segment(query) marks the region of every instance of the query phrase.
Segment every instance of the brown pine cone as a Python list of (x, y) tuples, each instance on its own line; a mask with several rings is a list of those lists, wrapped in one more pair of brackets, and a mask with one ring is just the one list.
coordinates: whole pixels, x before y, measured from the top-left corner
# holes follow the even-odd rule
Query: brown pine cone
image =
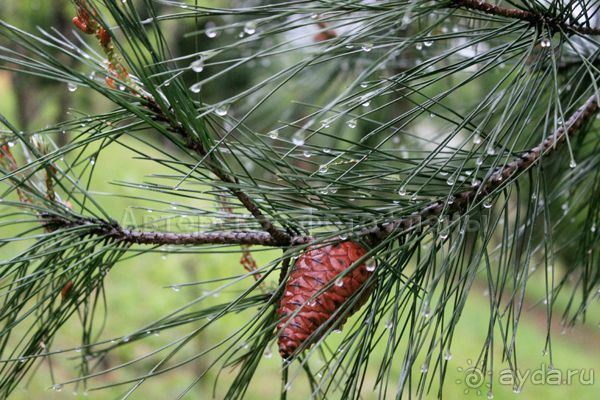
[[(302, 350), (308, 348), (310, 344), (320, 337), (312, 337), (310, 343), (305, 343), (306, 339), (318, 328), (326, 323), (330, 325), (335, 321), (329, 319), (335, 311), (365, 283), (375, 268), (375, 263), (363, 263), (341, 278), (335, 278), (360, 258), (366, 254), (366, 250), (356, 242), (346, 241), (341, 243), (320, 247), (312, 247), (299, 257), (295, 264), (285, 288), (284, 294), (279, 306), (278, 313), (281, 319), (278, 325), (279, 335), (278, 339), (279, 351), (282, 357), (287, 359), (302, 346)], [(317, 297), (309, 301), (310, 298), (332, 280), (336, 280), (329, 288)], [(344, 320), (362, 305), (369, 295), (365, 295), (359, 305), (344, 316)], [(300, 311), (289, 320), (286, 316), (292, 314), (301, 307)], [(346, 322), (341, 320), (339, 326)]]

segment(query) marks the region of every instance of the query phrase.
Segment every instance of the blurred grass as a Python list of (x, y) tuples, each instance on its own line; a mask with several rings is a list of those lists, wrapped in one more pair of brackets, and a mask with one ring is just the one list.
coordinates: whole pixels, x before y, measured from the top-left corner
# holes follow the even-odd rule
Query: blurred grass
[[(243, 273), (238, 254), (183, 254), (164, 257), (156, 253), (147, 253), (118, 264), (106, 278), (108, 311), (106, 327), (100, 339), (116, 338), (129, 335), (140, 327), (201, 296), (203, 291), (215, 289), (216, 285), (184, 287), (176, 293), (168, 285)], [(488, 389), (466, 391), (465, 372), (478, 357), (487, 335), (489, 307), (483, 281), (476, 283), (456, 331), (452, 347), (453, 358), (448, 362), (448, 373), (443, 392), (445, 398), (455, 399), (485, 398)], [(600, 308), (596, 306), (590, 310), (588, 322), (562, 335), (557, 322), (552, 327), (553, 366), (563, 373), (570, 369), (600, 371), (600, 351), (598, 343)], [(529, 282), (530, 289), (519, 327), (517, 347), (520, 372), (538, 370), (548, 363), (548, 355), (542, 355), (546, 339), (546, 308), (540, 301), (545, 292), (543, 274), (537, 272)], [(154, 163), (151, 171), (147, 162), (132, 159), (133, 153), (115, 144), (98, 159), (92, 191), (131, 195), (131, 190), (111, 183), (118, 180), (140, 181), (147, 175), (161, 172)], [(512, 387), (497, 384), (500, 371), (509, 366), (501, 360), (500, 343), (496, 344), (493, 394), (495, 399), (563, 399), (568, 396), (577, 399), (596, 399), (600, 384), (584, 385), (577, 382), (569, 385), (536, 385), (526, 382), (520, 394), (515, 394)], [(50, 389), (52, 382), (48, 362), (43, 362), (38, 372), (11, 397), (15, 399), (63, 399), (82, 398), (97, 399), (118, 398), (127, 390), (127, 386), (118, 386), (83, 394), (83, 389), (66, 386), (60, 393)], [(208, 356), (206, 360), (196, 361), (174, 371), (149, 380), (131, 397), (137, 399), (171, 398), (204, 371), (213, 356)], [(124, 346), (110, 356), (105, 366), (111, 367), (128, 362), (191, 331), (190, 327), (174, 329)], [(247, 394), (248, 399), (276, 398), (280, 392), (279, 358), (275, 355), (265, 359)], [(200, 335), (182, 355), (192, 356), (216, 343), (243, 322), (248, 313), (241, 313), (216, 322), (207, 332)], [(73, 350), (52, 358), (52, 373), (56, 382), (74, 377), (81, 354)], [(81, 333), (76, 316), (58, 334), (52, 349), (74, 349), (81, 344)], [(148, 359), (136, 367), (116, 370), (94, 381), (96, 385), (114, 383), (143, 374), (155, 364)], [(14, 120), (15, 109), (7, 75), (0, 73), (0, 88), (5, 95), (0, 98), (0, 112)], [(115, 216), (122, 216), (134, 202), (124, 197), (102, 196), (99, 201)], [(371, 393), (383, 349), (379, 348), (374, 353), (363, 392), (365, 399), (375, 398), (377, 393)], [(201, 399), (213, 397), (213, 382), (217, 375), (211, 371), (187, 398)], [(292, 385), (290, 399), (308, 399), (308, 386), (300, 373)], [(220, 376), (215, 398), (222, 398), (235, 371), (227, 370)], [(224, 301), (244, 284), (239, 284), (202, 303), (209, 305)], [(276, 253), (269, 251), (254, 254), (260, 266), (269, 262)], [(436, 398), (437, 388), (434, 383), (428, 397)], [(338, 342), (343, 335), (331, 335), (330, 342)], [(133, 139), (124, 139), (129, 145), (138, 146)], [(564, 296), (557, 304), (564, 304)], [(197, 208), (202, 205), (189, 203)], [(501, 338), (497, 330), (495, 338)], [(296, 376), (293, 368), (290, 376)]]

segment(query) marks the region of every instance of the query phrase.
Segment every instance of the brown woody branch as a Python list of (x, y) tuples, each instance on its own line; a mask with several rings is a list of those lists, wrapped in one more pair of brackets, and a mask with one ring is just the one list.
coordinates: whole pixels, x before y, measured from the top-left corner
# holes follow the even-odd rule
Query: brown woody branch
[[(253, 231), (223, 231), (180, 233), (141, 231), (127, 229), (114, 222), (85, 218), (68, 219), (60, 216), (46, 214), (42, 216), (45, 228), (50, 231), (61, 229), (86, 228), (84, 233), (99, 235), (123, 242), (132, 244), (177, 245), (227, 244), (234, 245), (259, 245), (276, 247), (284, 245), (267, 232)], [(308, 244), (315, 239), (310, 236), (297, 236), (293, 238), (293, 244)]]
[[(360, 235), (374, 242), (380, 241), (392, 234), (403, 234), (428, 222), (445, 213), (450, 214), (466, 210), (468, 206), (480, 201), (489, 194), (508, 184), (511, 178), (526, 170), (553, 151), (566, 141), (567, 136), (572, 136), (598, 112), (598, 104), (596, 95), (592, 95), (566, 122), (564, 127), (559, 128), (551, 134), (539, 145), (522, 154), (519, 158), (498, 169), (483, 182), (466, 191), (455, 194), (453, 203), (449, 204), (446, 199), (430, 203), (419, 212), (407, 217), (381, 224), (375, 227), (362, 230)], [(243, 231), (239, 232), (206, 232), (184, 233), (144, 232), (125, 229), (114, 223), (88, 219), (69, 220), (61, 217), (45, 216), (46, 226), (49, 230), (89, 226), (92, 233), (104, 235), (125, 242), (134, 244), (175, 245), (223, 244), (260, 245), (278, 247), (290, 244), (299, 245), (311, 243), (315, 239), (311, 236), (294, 236), (285, 244), (268, 232)]]
[(540, 14), (525, 10), (503, 7), (480, 0), (453, 0), (454, 4), (460, 7), (483, 12), (487, 14), (509, 18), (516, 19), (527, 22), (535, 26), (541, 27), (545, 25), (555, 31), (560, 30), (567, 32), (573, 32), (590, 35), (600, 35), (600, 28), (595, 28), (567, 23), (556, 18), (556, 17)]

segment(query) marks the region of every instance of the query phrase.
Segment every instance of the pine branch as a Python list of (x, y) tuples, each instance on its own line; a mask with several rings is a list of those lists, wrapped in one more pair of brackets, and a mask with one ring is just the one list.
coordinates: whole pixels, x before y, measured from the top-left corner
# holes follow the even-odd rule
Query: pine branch
[[(181, 136), (185, 141), (187, 147), (202, 156), (207, 167), (223, 182), (229, 184), (237, 184), (238, 180), (218, 166), (215, 162), (210, 160), (210, 153), (201, 142), (188, 133), (182, 125), (167, 112), (163, 110), (160, 104), (149, 93), (143, 93), (136, 85), (131, 89), (132, 93), (141, 97), (146, 103), (147, 108), (155, 113), (157, 119), (169, 125), (171, 131)], [(110, 69), (118, 79), (127, 81), (130, 87), (129, 73), (122, 63), (112, 44), (112, 39), (107, 28), (103, 27), (97, 17), (95, 11), (87, 11), (86, 0), (77, 0), (77, 15), (72, 21), (83, 33), (96, 35), (101, 46), (108, 58)], [(265, 231), (269, 233), (272, 238), (278, 245), (285, 246), (290, 244), (291, 237), (285, 232), (277, 228), (262, 212), (254, 200), (239, 188), (233, 187), (227, 188), (257, 220)], [(107, 78), (107, 84), (114, 88), (114, 82), (113, 78)]]
[[(286, 246), (290, 244), (292, 240), (291, 236), (285, 232), (275, 227), (271, 221), (264, 215), (253, 199), (240, 189), (235, 187), (228, 187), (229, 190), (257, 220), (263, 229), (267, 232), (277, 245)], [(203, 144), (196, 140), (186, 132), (184, 128), (174, 120), (170, 118), (168, 114), (164, 112), (156, 101), (150, 97), (146, 97), (149, 108), (157, 114), (159, 119), (164, 122), (169, 124), (173, 132), (178, 134), (185, 139), (186, 146), (190, 149), (196, 152), (204, 158), (208, 158), (209, 154)], [(213, 162), (206, 162), (207, 167), (222, 181), (229, 184), (238, 184), (237, 180), (219, 167)], [(249, 242), (243, 244), (261, 244)]]
[(480, 0), (452, 0), (456, 5), (463, 8), (480, 11), (492, 15), (516, 19), (528, 22), (535, 26), (546, 26), (550, 28), (554, 31), (576, 32), (577, 33), (591, 35), (600, 35), (600, 28), (595, 28), (573, 25), (567, 23), (559, 20), (554, 17), (540, 14), (525, 10), (509, 8), (503, 7)]
[(445, 212), (451, 213), (463, 211), (470, 205), (482, 199), (491, 193), (505, 185), (508, 179), (525, 170), (549, 154), (565, 141), (568, 136), (572, 136), (588, 121), (598, 112), (598, 102), (596, 93), (588, 98), (585, 104), (575, 111), (565, 123), (565, 127), (559, 127), (555, 132), (551, 134), (539, 145), (522, 154), (519, 159), (514, 160), (493, 173), (486, 182), (473, 185), (473, 189), (458, 193), (451, 204), (444, 200), (438, 200), (431, 203), (415, 215), (378, 226), (370, 230), (364, 230), (364, 234), (372, 234), (377, 240), (381, 240), (398, 230), (407, 231), (421, 225), (424, 221), (433, 219)]
[[(445, 213), (463, 212), (470, 205), (478, 201), (507, 184), (510, 178), (524, 171), (548, 155), (566, 141), (567, 136), (572, 136), (599, 111), (596, 95), (591, 95), (583, 106), (574, 112), (564, 125), (550, 135), (539, 145), (522, 154), (519, 158), (496, 170), (485, 182), (474, 185), (472, 189), (457, 194), (451, 203), (444, 200), (438, 200), (429, 204), (419, 212), (408, 217), (380, 224), (373, 228), (361, 230), (360, 236), (370, 236), (372, 241), (380, 241), (395, 233), (404, 233), (435, 220), (435, 218)], [(122, 242), (135, 244), (177, 245), (226, 244), (242, 244), (249, 245), (280, 246), (309, 244), (316, 239), (311, 236), (295, 236), (283, 241), (269, 232), (254, 232), (250, 231), (234, 232), (198, 232), (190, 233), (144, 232), (126, 229), (113, 222), (80, 218), (76, 220), (69, 220), (61, 217), (47, 216), (45, 220), (45, 227), (52, 230), (90, 225), (92, 233), (109, 236)]]

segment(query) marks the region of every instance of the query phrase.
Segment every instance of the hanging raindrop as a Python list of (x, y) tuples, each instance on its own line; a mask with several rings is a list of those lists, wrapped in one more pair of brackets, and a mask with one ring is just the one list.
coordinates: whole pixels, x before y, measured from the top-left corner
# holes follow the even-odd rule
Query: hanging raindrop
[(198, 73), (203, 71), (204, 67), (204, 61), (203, 57), (201, 57), (191, 63), (190, 66), (190, 67), (194, 72)]
[(364, 43), (361, 47), (362, 50), (366, 52), (370, 52), (372, 50), (373, 46), (373, 44), (371, 43)]
[(190, 91), (196, 94), (201, 92), (202, 86), (200, 82), (199, 82), (197, 83), (196, 83), (191, 86), (190, 87)]
[(256, 22), (252, 21), (250, 21), (246, 23), (244, 27), (244, 33), (248, 34), (249, 35), (253, 35), (256, 31)]
[(551, 40), (548, 38), (543, 38), (540, 43), (540, 46), (543, 48), (547, 48), (551, 46)]
[(226, 116), (230, 107), (230, 105), (226, 104), (222, 105), (221, 105), (215, 109), (215, 111), (216, 115), (221, 116), (221, 117)]
[(205, 33), (207, 37), (212, 39), (213, 38), (217, 37), (218, 33), (218, 32), (216, 29), (216, 25), (214, 22), (210, 21), (206, 23), (205, 28)]
[(299, 133), (297, 133), (292, 137), (292, 141), (295, 146), (300, 146), (304, 145), (305, 142), (303, 134)]

